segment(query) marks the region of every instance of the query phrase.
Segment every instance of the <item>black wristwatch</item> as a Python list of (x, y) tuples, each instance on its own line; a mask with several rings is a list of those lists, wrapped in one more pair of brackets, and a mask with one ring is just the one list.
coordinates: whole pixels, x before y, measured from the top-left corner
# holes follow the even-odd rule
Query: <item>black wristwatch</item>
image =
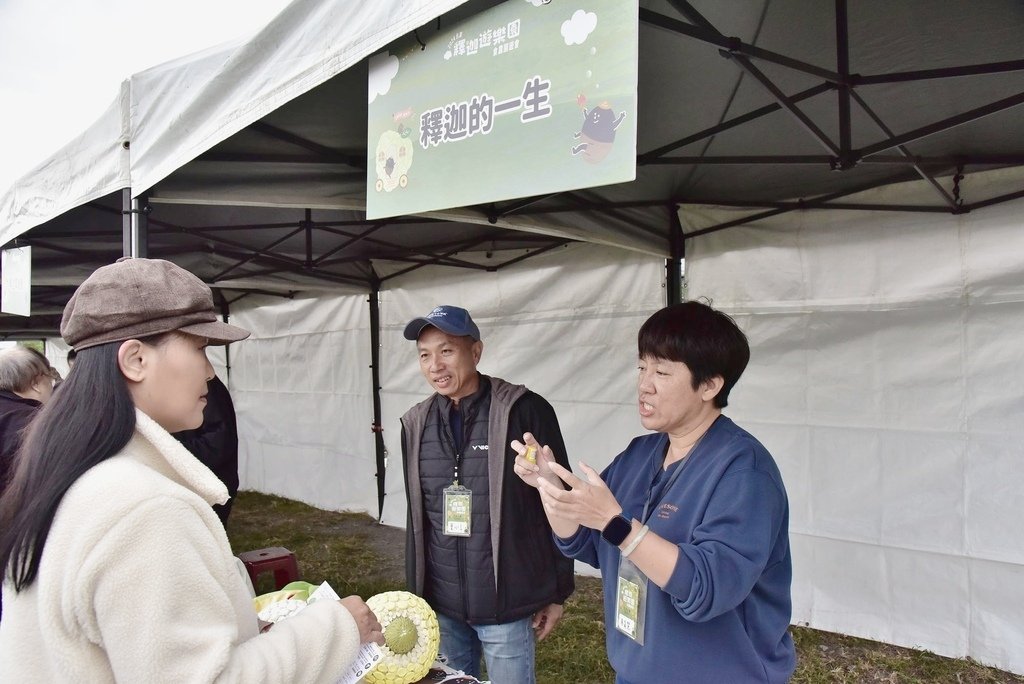
[(632, 522), (621, 515), (612, 518), (606, 525), (601, 532), (601, 536), (612, 545), (617, 547), (626, 539), (632, 530)]

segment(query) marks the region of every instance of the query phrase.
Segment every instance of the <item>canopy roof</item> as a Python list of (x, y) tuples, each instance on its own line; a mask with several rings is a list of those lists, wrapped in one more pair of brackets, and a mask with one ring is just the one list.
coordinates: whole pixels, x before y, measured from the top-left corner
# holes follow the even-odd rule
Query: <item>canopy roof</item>
[[(34, 245), (34, 314), (30, 319), (2, 316), (0, 329), (27, 335), (53, 334), (61, 306), (86, 273), (122, 254), (122, 215), (130, 187), (148, 221), (148, 256), (176, 260), (225, 293), (225, 303), (249, 290), (288, 292), (320, 288), (368, 290), (411, 268), (434, 263), (469, 269), (494, 269), (577, 239), (665, 256), (681, 256), (685, 239), (797, 209), (854, 207), (956, 214), (1024, 195), (1019, 183), (970, 182), (979, 170), (1024, 164), (1024, 48), (1024, 6), (1015, 0), (990, 0), (970, 6), (921, 0), (823, 3), (819, 0), (641, 0), (637, 180), (628, 183), (376, 222), (365, 221), (367, 58), (413, 30), (425, 42), (461, 18), (496, 4), (493, 0), (393, 0), (359, 4), (341, 0), (297, 0), (248, 41), (180, 59), (130, 77), (107, 113), (83, 135), (16, 184), (0, 202), (0, 241)], [(913, 178), (931, 187), (927, 202), (870, 204), (858, 192)], [(703, 205), (738, 208), (727, 221), (699, 209)]]

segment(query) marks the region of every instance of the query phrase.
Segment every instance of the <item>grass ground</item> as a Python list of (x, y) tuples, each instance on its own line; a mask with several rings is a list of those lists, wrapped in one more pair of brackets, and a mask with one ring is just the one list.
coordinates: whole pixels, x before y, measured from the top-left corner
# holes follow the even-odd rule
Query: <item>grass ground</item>
[[(243, 492), (235, 503), (228, 526), (228, 534), (235, 552), (271, 546), (284, 546), (297, 554), (303, 579), (314, 582), (328, 581), (340, 595), (358, 594), (364, 598), (383, 591), (404, 588), (404, 531), (379, 525), (371, 517), (361, 514), (328, 512), (282, 498)], [(859, 684), (867, 682), (894, 684), (987, 684), (1024, 683), (1023, 677), (982, 666), (970, 660), (943, 658), (930, 653), (799, 627), (791, 628), (798, 652), (798, 665), (792, 681), (796, 684)], [(614, 682), (614, 676), (605, 656), (601, 585), (596, 578), (578, 577), (577, 590), (567, 604), (564, 618), (550, 637), (537, 646), (537, 684), (571, 683), (594, 684)], [(260, 577), (256, 589), (260, 593), (272, 590), (270, 576)]]

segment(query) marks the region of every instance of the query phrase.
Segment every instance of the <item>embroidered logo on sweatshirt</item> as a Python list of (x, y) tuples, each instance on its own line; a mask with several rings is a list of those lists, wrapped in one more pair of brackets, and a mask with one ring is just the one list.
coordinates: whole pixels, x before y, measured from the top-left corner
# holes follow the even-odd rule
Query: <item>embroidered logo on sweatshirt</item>
[(656, 511), (656, 516), (660, 519), (668, 520), (675, 513), (679, 510), (677, 506), (669, 503), (662, 503)]

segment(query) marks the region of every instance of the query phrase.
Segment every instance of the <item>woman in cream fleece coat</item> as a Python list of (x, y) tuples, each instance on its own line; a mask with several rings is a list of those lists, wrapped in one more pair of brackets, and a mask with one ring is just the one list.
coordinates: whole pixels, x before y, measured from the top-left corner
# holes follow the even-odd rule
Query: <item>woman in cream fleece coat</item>
[(168, 433), (201, 424), (206, 382), (213, 373), (205, 354), (206, 345), (242, 340), (248, 332), (216, 321), (209, 289), (198, 279), (167, 261), (136, 259), (101, 268), (82, 284), (65, 311), (61, 334), (79, 351), (76, 367), (31, 428), (10, 485), (0, 505), (0, 567), (4, 567), (3, 614), (0, 624), (0, 682), (89, 682), (156, 682), (334, 683), (355, 658), (361, 641), (381, 641), (380, 624), (359, 597), (319, 602), (261, 634), (251, 600), (221, 524), (210, 504), (227, 501), (226, 486)]

